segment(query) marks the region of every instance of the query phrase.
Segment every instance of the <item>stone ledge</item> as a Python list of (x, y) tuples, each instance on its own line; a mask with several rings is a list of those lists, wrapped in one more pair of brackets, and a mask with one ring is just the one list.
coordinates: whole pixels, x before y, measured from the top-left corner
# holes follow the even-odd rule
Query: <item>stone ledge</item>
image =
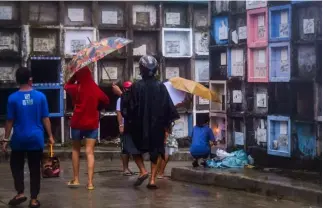
[(186, 167), (184, 168), (173, 168), (171, 172), (171, 178), (175, 180), (188, 182), (205, 185), (210, 185), (233, 189), (241, 190), (249, 192), (278, 198), (279, 199), (283, 199), (295, 201), (307, 201), (321, 205), (322, 201), (322, 189), (320, 184), (314, 184), (279, 176), (272, 173), (265, 173), (250, 169), (240, 169), (236, 170), (230, 169), (225, 170), (213, 169), (195, 169)]

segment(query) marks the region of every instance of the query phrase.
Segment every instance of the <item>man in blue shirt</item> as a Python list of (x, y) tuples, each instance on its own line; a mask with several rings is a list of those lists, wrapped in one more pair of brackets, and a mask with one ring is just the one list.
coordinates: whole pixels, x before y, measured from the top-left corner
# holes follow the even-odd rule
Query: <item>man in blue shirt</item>
[[(9, 96), (7, 106), (7, 120), (5, 128), (5, 141), (8, 141), (13, 127), (13, 132), (10, 143), (11, 150), (10, 165), (12, 173), (14, 179), (14, 183), (17, 194), (8, 204), (14, 206), (21, 204), (28, 199), (24, 195), (24, 169), (25, 155), (27, 155), (30, 174), (30, 182), (31, 198), (29, 207), (37, 207), (41, 206), (37, 198), (40, 188), (40, 166), (44, 145), (44, 127), (49, 137), (49, 142), (54, 145), (54, 140), (51, 129), (51, 124), (49, 118), (48, 106), (46, 98), (44, 94), (38, 91), (32, 89), (32, 80), (31, 73), (26, 67), (21, 67), (16, 72), (16, 80), (20, 87), (19, 91), (14, 93)], [(6, 151), (7, 142), (3, 142), (3, 151)]]
[(205, 161), (209, 156), (211, 152), (210, 143), (211, 142), (215, 143), (215, 137), (212, 130), (209, 126), (209, 116), (207, 115), (201, 114), (197, 119), (197, 124), (193, 129), (192, 134), (191, 132), (192, 143), (190, 148), (190, 152), (194, 160), (192, 164), (194, 168), (195, 167), (199, 166), (199, 162), (198, 164), (199, 159), (203, 159), (205, 160), (201, 163), (204, 165), (206, 164)]

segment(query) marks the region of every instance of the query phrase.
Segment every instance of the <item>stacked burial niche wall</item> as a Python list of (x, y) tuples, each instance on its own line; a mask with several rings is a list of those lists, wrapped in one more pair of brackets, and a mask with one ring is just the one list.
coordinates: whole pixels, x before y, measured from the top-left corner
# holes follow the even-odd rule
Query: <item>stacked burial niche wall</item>
[(211, 126), (216, 133), (221, 132), (217, 128), (222, 125), (226, 132), (220, 136), (220, 140), (226, 135), (224, 147), (228, 150), (235, 149), (244, 149), (255, 157), (258, 164), (268, 165), (273, 164), (291, 167), (300, 163), (285, 164), (283, 158), (292, 158), (296, 161), (300, 160), (313, 161), (307, 163), (307, 168), (315, 169), (314, 161), (321, 158), (321, 136), (320, 132), (321, 124), (321, 102), (322, 62), (320, 58), (322, 51), (322, 16), (321, 2), (296, 1), (286, 2), (258, 1), (230, 2), (220, 1), (209, 3), (211, 13), (209, 19), (211, 24), (210, 33), (210, 83), (209, 88), (220, 94), (222, 103), (210, 103)]
[[(126, 47), (103, 58), (100, 64), (94, 64), (93, 77), (99, 86), (110, 98), (110, 104), (101, 115), (99, 136), (100, 140), (113, 140), (119, 136), (116, 117), (116, 107), (117, 97), (111, 92), (111, 85), (114, 81), (120, 85), (127, 80), (136, 81), (140, 79), (138, 68), (138, 62), (140, 57), (147, 54), (155, 56), (159, 63), (157, 78), (164, 82), (177, 76), (195, 80), (207, 86), (209, 78), (209, 65), (208, 61), (209, 51), (208, 15), (209, 11), (207, 2), (198, 2), (194, 3), (182, 2), (83, 2), (0, 2), (0, 80), (1, 100), (7, 100), (8, 96), (17, 89), (15, 84), (14, 75), (16, 69), (21, 65), (29, 68), (33, 72), (35, 89), (42, 91), (46, 96), (49, 102), (50, 114), (56, 134), (57, 143), (63, 143), (69, 141), (70, 133), (69, 124), (73, 109), (72, 99), (63, 90), (65, 66), (77, 52), (86, 46), (89, 42), (113, 36), (129, 38), (134, 41)], [(198, 115), (209, 112), (209, 101), (194, 96), (192, 101), (177, 110), (181, 113), (181, 119), (176, 123), (177, 135), (182, 138), (187, 137)], [(6, 102), (0, 105), (0, 126), (3, 126), (6, 112)]]

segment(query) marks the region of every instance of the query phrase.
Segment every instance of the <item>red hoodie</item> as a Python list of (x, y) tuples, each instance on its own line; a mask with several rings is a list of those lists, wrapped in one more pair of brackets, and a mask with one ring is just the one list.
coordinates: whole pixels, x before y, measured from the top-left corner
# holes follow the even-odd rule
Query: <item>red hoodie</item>
[[(73, 101), (74, 109), (73, 115), (71, 119), (71, 128), (75, 129), (84, 130), (93, 130), (98, 128), (99, 124), (99, 113), (98, 108), (99, 104), (103, 105), (105, 106), (109, 104), (109, 98), (100, 89), (97, 85), (92, 78), (91, 72), (87, 66), (76, 72), (74, 79), (73, 78), (66, 84), (64, 88), (69, 95), (71, 95)], [(74, 82), (77, 81), (77, 84)]]

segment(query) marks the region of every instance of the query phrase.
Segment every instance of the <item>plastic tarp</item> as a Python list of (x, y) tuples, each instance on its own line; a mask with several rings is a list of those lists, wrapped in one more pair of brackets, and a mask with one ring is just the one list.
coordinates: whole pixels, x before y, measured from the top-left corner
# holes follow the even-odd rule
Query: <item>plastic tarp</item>
[(235, 151), (231, 153), (228, 153), (222, 150), (217, 150), (216, 154), (217, 156), (218, 157), (208, 160), (207, 161), (207, 167), (214, 168), (242, 168), (246, 165), (248, 165), (248, 157), (246, 153), (242, 150)]

